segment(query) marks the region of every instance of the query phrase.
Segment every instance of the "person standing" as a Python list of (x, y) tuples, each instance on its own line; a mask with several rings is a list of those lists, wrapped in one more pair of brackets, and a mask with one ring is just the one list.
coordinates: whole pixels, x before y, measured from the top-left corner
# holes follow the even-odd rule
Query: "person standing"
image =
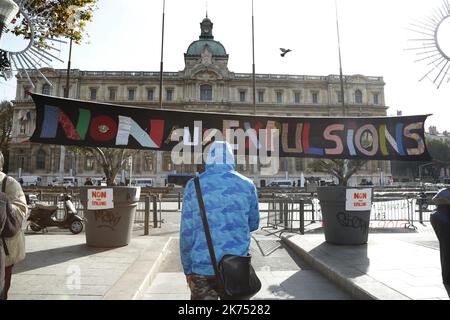
[[(252, 181), (235, 171), (234, 155), (230, 143), (219, 141), (212, 143), (207, 156), (205, 172), (199, 176), (201, 188), (217, 261), (221, 260), (224, 255), (229, 254), (246, 256), (249, 252), (251, 237), (250, 233), (258, 229), (260, 220), (257, 190)], [(180, 231), (180, 252), (183, 268), (191, 293), (191, 300), (217, 300), (219, 296), (216, 279), (209, 252), (197, 199), (197, 195), (193, 178), (187, 184), (184, 192)]]
[(93, 183), (90, 177), (88, 177), (85, 182), (84, 185), (87, 186), (93, 186)]
[[(26, 217), (28, 208), (25, 195), (20, 184), (13, 178), (8, 176), (3, 173), (4, 158), (2, 153), (0, 151), (0, 185), (2, 186), (1, 193), (7, 200), (7, 202), (11, 209), (13, 214), (17, 217), (18, 221), (22, 221)], [(2, 240), (2, 244), (6, 252), (4, 282), (3, 299), (6, 300), (10, 286), (13, 266), (25, 258), (25, 239), (23, 231), (21, 229), (12, 236), (6, 235)]]

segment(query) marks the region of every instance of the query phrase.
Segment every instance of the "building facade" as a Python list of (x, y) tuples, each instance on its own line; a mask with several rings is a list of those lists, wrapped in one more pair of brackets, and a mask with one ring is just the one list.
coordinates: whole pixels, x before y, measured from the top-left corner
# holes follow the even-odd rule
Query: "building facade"
[[(206, 17), (201, 23), (201, 33), (199, 39), (191, 43), (184, 55), (185, 67), (179, 72), (163, 72), (162, 102), (165, 109), (204, 112), (220, 112), (236, 114), (254, 114), (253, 93), (253, 75), (248, 73), (236, 73), (228, 69), (228, 54), (224, 46), (213, 38), (213, 23)], [(319, 76), (276, 74), (256, 74), (256, 114), (263, 116), (336, 117), (343, 116), (339, 75)], [(34, 104), (26, 92), (30, 91), (63, 97), (66, 84), (66, 70), (42, 69), (41, 71), (53, 86), (48, 85), (43, 79), (36, 77), (33, 90), (25, 77), (18, 77), (14, 116), (14, 125), (10, 150), (10, 175), (37, 175), (42, 177), (44, 185), (59, 176), (61, 151), (59, 146), (34, 144), (27, 141), (34, 131), (35, 123)], [(71, 70), (70, 79), (69, 98), (151, 108), (159, 108), (160, 91), (159, 84), (160, 72), (93, 71)], [(355, 117), (386, 116), (387, 107), (385, 103), (383, 78), (359, 75), (344, 76), (345, 115)], [(185, 165), (173, 166), (169, 154), (150, 151), (140, 151), (133, 159), (133, 177), (153, 177), (157, 185), (164, 185), (168, 173), (176, 172), (183, 173), (195, 172), (196, 166)], [(279, 179), (299, 180), (302, 174), (306, 177), (319, 177), (325, 174), (311, 172), (307, 165), (312, 159), (282, 159), (278, 176), (261, 177), (256, 166), (240, 165), (238, 169), (242, 173), (254, 179), (258, 186)], [(79, 176), (81, 182), (87, 177), (102, 177), (102, 171), (95, 159), (84, 156), (67, 148), (65, 154), (64, 175)], [(354, 179), (354, 185), (365, 179), (377, 184), (381, 176), (387, 181), (390, 177), (390, 163), (382, 161), (373, 161), (368, 163)]]

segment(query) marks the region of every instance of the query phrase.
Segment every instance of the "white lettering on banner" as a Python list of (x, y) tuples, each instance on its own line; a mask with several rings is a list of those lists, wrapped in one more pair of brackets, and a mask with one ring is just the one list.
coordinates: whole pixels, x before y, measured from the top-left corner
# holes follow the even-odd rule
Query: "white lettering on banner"
[(346, 211), (370, 211), (372, 204), (372, 189), (346, 189)]
[(88, 202), (87, 209), (90, 210), (114, 209), (113, 196), (113, 189), (88, 189)]

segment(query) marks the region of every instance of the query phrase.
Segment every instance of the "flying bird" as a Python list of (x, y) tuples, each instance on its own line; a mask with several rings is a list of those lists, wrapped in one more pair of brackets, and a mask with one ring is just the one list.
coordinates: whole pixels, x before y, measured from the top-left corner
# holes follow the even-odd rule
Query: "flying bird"
[(281, 52), (282, 50), (281, 57), (284, 57), (287, 53), (292, 51), (293, 50), (289, 49), (280, 48)]

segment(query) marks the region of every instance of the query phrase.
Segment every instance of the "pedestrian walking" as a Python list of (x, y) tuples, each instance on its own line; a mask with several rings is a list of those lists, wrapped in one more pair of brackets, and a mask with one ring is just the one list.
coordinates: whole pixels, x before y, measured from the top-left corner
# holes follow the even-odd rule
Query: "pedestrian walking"
[(27, 213), (27, 202), (21, 186), (14, 178), (8, 176), (3, 173), (4, 158), (2, 153), (0, 151), (0, 184), (2, 187), (0, 194), (5, 200), (6, 211), (11, 213), (9, 215), (15, 215), (15, 219), (20, 222), (20, 227), (18, 232), (10, 232), (6, 231), (4, 236), (2, 233), (2, 249), (1, 256), (6, 255), (5, 260), (5, 267), (4, 274), (1, 275), (4, 285), (2, 299), (6, 300), (10, 286), (13, 266), (25, 258), (25, 239), (24, 234), (21, 228), (21, 224)]
[[(252, 181), (235, 171), (234, 155), (230, 144), (221, 141), (213, 142), (208, 152), (205, 171), (199, 177), (204, 203), (217, 262), (221, 260), (223, 256), (228, 254), (246, 256), (249, 252), (251, 237), (251, 232), (258, 229), (260, 220), (257, 190)], [(206, 239), (193, 178), (187, 184), (184, 192), (180, 231), (180, 251), (182, 264), (191, 293), (191, 300), (217, 300), (219, 296), (217, 283)]]

